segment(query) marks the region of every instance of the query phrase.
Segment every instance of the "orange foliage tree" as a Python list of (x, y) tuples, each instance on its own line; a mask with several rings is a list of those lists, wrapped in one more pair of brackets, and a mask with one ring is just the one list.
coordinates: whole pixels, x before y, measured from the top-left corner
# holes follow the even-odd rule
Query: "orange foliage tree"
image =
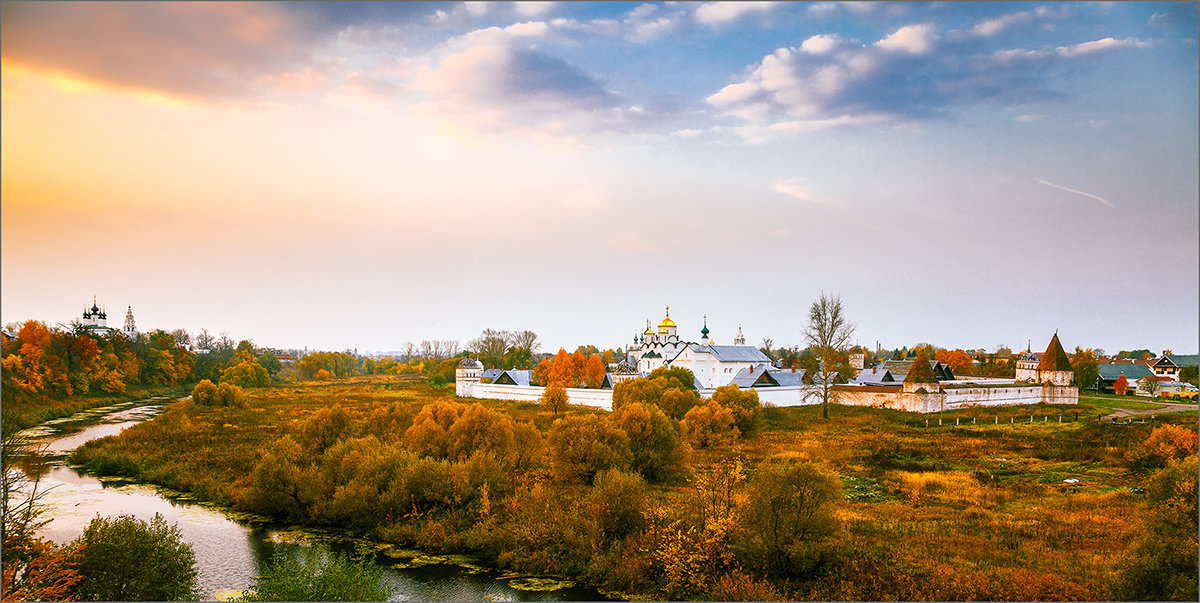
[(1114, 382), (1113, 386), (1114, 392), (1118, 395), (1125, 395), (1129, 390), (1129, 383), (1127, 379), (1123, 374)]
[(952, 372), (956, 375), (967, 375), (971, 374), (974, 364), (970, 356), (962, 349), (948, 350), (944, 349), (936, 351), (935, 360), (949, 366)]

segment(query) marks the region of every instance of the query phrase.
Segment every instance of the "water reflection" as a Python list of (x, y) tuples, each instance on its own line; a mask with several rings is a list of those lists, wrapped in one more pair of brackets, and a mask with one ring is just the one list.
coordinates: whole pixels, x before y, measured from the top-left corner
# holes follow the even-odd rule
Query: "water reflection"
[[(21, 433), (36, 446), (46, 449), (49, 465), (38, 488), (47, 493), (42, 500), (46, 505), (48, 522), (41, 535), (61, 544), (77, 538), (94, 516), (130, 515), (146, 521), (160, 513), (168, 524), (177, 525), (185, 542), (193, 547), (199, 570), (198, 585), (204, 598), (214, 600), (218, 591), (240, 591), (248, 588), (257, 574), (258, 563), (271, 559), (277, 547), (292, 555), (304, 555), (306, 545), (279, 538), (282, 528), (263, 521), (237, 521), (226, 512), (165, 495), (154, 487), (110, 481), (106, 483), (93, 477), (76, 473), (63, 463), (68, 453), (86, 441), (114, 434), (161, 412), (164, 399), (124, 404), (90, 411), (48, 423)], [(392, 592), (392, 600), (550, 601), (557, 600), (605, 600), (593, 589), (575, 587), (546, 592), (530, 592), (513, 589), (495, 570), (468, 569), (451, 564), (433, 564), (416, 567), (395, 568), (396, 560), (379, 553), (376, 559)], [(353, 553), (353, 543), (335, 539), (328, 543), (331, 549), (343, 553)]]

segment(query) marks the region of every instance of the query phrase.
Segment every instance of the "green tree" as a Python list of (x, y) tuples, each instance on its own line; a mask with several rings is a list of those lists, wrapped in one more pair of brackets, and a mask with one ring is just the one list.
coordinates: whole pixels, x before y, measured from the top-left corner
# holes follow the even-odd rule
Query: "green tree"
[(255, 360), (244, 360), (238, 364), (224, 370), (221, 374), (221, 384), (228, 383), (244, 388), (263, 387), (269, 386), (271, 380), (267, 370)]
[(213, 398), (213, 405), (231, 407), (235, 406), (240, 407), (245, 405), (245, 395), (243, 391), (239, 386), (223, 382), (217, 388)]
[(653, 370), (646, 378), (651, 379), (662, 377), (675, 382), (673, 386), (685, 390), (696, 391), (695, 379), (694, 375), (690, 370), (680, 367), (669, 367), (666, 366)]
[(823, 291), (809, 309), (809, 322), (804, 332), (804, 337), (808, 344), (816, 349), (819, 355), (821, 372), (813, 379), (821, 400), (823, 418), (828, 419), (828, 405), (832, 397), (832, 387), (835, 381), (833, 372), (838, 363), (838, 357), (848, 345), (855, 328), (845, 317), (842, 302), (839, 295), (826, 295)]
[(268, 350), (261, 353), (257, 358), (258, 364), (262, 366), (267, 372), (270, 377), (273, 378), (282, 370), (282, 363), (274, 353), (273, 351)]
[(73, 544), (82, 548), (78, 570), (82, 578), (72, 593), (80, 600), (101, 601), (167, 601), (191, 599), (197, 597), (195, 556), (190, 546), (184, 542), (178, 527), (167, 524), (161, 515), (156, 514), (149, 523), (124, 515), (114, 518), (95, 517)]
[(390, 595), (390, 590), (384, 585), (382, 571), (372, 563), (367, 549), (361, 550), (353, 557), (334, 552), (321, 545), (306, 549), (303, 560), (288, 554), (281, 548), (277, 548), (269, 565), (265, 565), (241, 601), (386, 601)]
[(749, 498), (743, 511), (741, 536), (737, 544), (738, 554), (744, 564), (773, 577), (797, 577), (809, 573), (818, 561), (822, 545), (836, 529), (837, 523), (833, 515), (833, 503), (840, 494), (840, 480), (811, 464), (794, 459), (777, 457), (765, 460), (759, 467), (747, 490)]
[(1184, 366), (1180, 368), (1178, 379), (1183, 382), (1190, 383), (1194, 386), (1200, 385), (1198, 381), (1198, 368), (1195, 364), (1190, 366)]
[(1071, 364), (1076, 385), (1081, 389), (1088, 389), (1094, 387), (1098, 380), (1099, 374), (1097, 355), (1093, 349), (1084, 349), (1077, 346), (1071, 358)]
[(589, 502), (601, 537), (608, 543), (637, 532), (644, 527), (644, 510), (646, 502), (646, 484), (641, 475), (616, 469), (608, 469), (597, 474), (594, 486), (589, 496)]

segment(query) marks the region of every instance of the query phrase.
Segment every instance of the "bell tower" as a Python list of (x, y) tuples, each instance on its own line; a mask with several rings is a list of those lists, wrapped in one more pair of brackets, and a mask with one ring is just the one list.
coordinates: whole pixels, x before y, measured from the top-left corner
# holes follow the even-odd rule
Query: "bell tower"
[(127, 338), (135, 338), (137, 333), (134, 317), (132, 313), (131, 306), (128, 307), (122, 332)]

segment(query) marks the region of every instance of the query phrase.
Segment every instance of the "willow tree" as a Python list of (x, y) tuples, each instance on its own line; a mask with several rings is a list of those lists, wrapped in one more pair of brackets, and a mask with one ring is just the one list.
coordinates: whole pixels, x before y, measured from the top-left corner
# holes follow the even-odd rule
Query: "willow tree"
[(807, 344), (816, 350), (820, 365), (820, 372), (812, 378), (812, 382), (816, 390), (811, 394), (820, 397), (823, 417), (828, 419), (828, 407), (837, 373), (834, 369), (837, 365), (841, 354), (848, 347), (855, 328), (854, 324), (848, 321), (839, 295), (828, 295), (821, 291), (818, 299), (812, 303), (809, 312), (809, 322), (803, 333)]

